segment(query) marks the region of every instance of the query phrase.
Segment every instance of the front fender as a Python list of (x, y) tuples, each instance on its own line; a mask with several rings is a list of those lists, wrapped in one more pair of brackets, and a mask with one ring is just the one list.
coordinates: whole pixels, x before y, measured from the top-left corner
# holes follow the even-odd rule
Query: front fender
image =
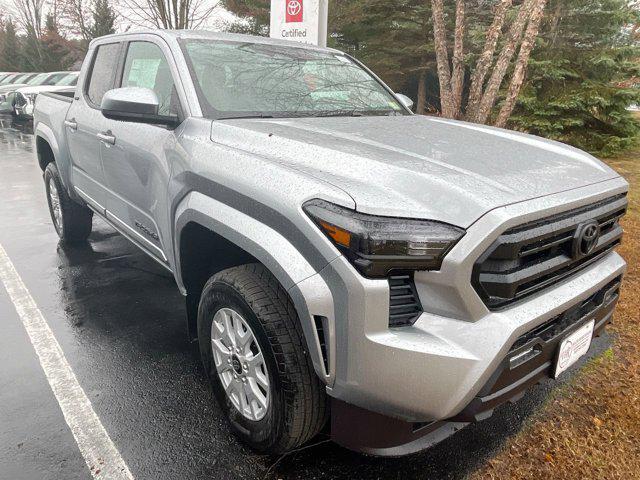
[[(316, 273), (333, 259), (322, 259), (316, 256), (312, 259), (307, 258), (280, 232), (253, 217), (217, 200), (197, 192), (191, 192), (181, 201), (176, 210), (174, 227), (177, 239), (174, 246), (174, 253), (176, 261), (174, 272), (179, 287), (184, 294), (186, 289), (182, 276), (180, 261), (180, 233), (187, 224), (195, 222), (217, 234), (241, 248), (261, 262), (290, 294), (301, 322), (307, 345), (315, 370), (319, 377), (328, 383), (333, 379), (332, 371), (325, 366), (315, 323), (316, 316), (322, 316), (329, 325), (327, 333), (332, 336), (333, 328), (333, 305), (327, 285), (317, 285), (321, 280)], [(314, 284), (316, 291), (312, 297), (303, 294), (296, 286), (311, 277), (315, 279)], [(320, 292), (323, 299), (320, 303), (316, 294)]]

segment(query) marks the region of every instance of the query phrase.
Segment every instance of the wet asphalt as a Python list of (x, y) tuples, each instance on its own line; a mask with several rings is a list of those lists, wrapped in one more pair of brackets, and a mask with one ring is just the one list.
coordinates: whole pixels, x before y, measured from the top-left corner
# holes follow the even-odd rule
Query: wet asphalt
[[(559, 383), (548, 381), (532, 389), (519, 403), (502, 406), (490, 419), (466, 428), (428, 451), (402, 458), (390, 459), (368, 457), (342, 448), (328, 441), (325, 433), (299, 451), (280, 457), (257, 455), (236, 441), (229, 431), (200, 365), (196, 346), (186, 340), (184, 302), (171, 276), (103, 222), (96, 218), (88, 246), (69, 248), (59, 245), (47, 209), (41, 173), (36, 162), (30, 124), (0, 118), (0, 242), (45, 317), (100, 420), (136, 479), (328, 479), (458, 479), (466, 476), (498, 451), (508, 438), (518, 432)], [(0, 480), (92, 478), (83, 459), (14, 307), (0, 282)], [(602, 352), (611, 343), (607, 335), (596, 340), (591, 353)], [(570, 380), (573, 373), (567, 373), (560, 383)]]

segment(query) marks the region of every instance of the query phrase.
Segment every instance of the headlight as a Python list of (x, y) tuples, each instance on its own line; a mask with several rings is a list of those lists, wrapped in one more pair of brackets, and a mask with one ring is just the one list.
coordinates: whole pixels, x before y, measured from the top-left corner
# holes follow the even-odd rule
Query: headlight
[(303, 204), (303, 209), (324, 233), (364, 276), (378, 278), (386, 276), (393, 271), (438, 270), (444, 257), (466, 232), (462, 229), (451, 225), (436, 221), (374, 216), (360, 213), (320, 200), (312, 200)]

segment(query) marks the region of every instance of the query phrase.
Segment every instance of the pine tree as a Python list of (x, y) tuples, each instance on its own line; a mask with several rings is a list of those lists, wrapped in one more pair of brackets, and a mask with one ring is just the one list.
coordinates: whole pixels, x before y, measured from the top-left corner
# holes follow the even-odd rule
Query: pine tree
[(227, 30), (234, 33), (241, 33), (262, 36), (266, 36), (269, 34), (270, 14), (270, 0), (222, 0), (221, 3), (224, 8), (237, 16), (239, 20), (227, 25)]
[(41, 59), (39, 65), (36, 66), (36, 70), (43, 71), (54, 71), (67, 70), (72, 62), (70, 55), (70, 50), (68, 41), (60, 35), (54, 16), (50, 14), (46, 16), (46, 23), (45, 30), (40, 41), (40, 45)]
[(631, 88), (629, 79), (640, 76), (640, 51), (632, 36), (632, 29), (626, 27), (638, 21), (637, 12), (629, 8), (627, 0), (552, 0), (539, 42), (530, 62), (529, 78), (509, 124), (513, 128), (569, 143), (597, 154), (610, 155), (630, 145), (640, 129), (626, 108), (631, 104), (640, 100), (640, 90)]
[(432, 28), (430, 10), (427, 2), (423, 0), (399, 0), (392, 2), (385, 0), (337, 0), (332, 3), (329, 13), (329, 44), (352, 55), (366, 64), (394, 89), (405, 91), (410, 87), (414, 92), (420, 80), (425, 86), (427, 72), (432, 69), (435, 60), (432, 43), (426, 41)]
[(10, 19), (5, 22), (2, 49), (0, 52), (0, 63), (2, 71), (17, 71), (20, 69), (19, 60), (19, 55), (20, 49), (15, 27), (12, 21)]
[(108, 0), (96, 0), (96, 1), (93, 11), (93, 22), (89, 30), (90, 38), (96, 38), (115, 33), (115, 27), (116, 15)]

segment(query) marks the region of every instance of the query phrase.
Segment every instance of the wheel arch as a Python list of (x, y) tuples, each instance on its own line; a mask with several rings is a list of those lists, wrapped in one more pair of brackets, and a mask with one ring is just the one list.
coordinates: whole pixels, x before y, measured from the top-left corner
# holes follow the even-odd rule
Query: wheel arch
[(39, 166), (43, 172), (48, 164), (55, 161), (57, 157), (58, 147), (54, 137), (53, 142), (50, 136), (41, 130), (36, 133), (36, 153)]
[[(276, 278), (288, 293), (295, 307), (303, 329), (308, 350), (317, 374), (325, 382), (329, 381), (330, 375), (326, 370), (318, 333), (310, 306), (318, 304), (317, 299), (306, 299), (295, 286), (311, 277), (318, 278), (317, 271), (285, 237), (265, 224), (216, 200), (192, 191), (180, 204), (176, 210), (174, 226), (175, 232), (174, 252), (175, 264), (174, 272), (178, 286), (187, 299), (187, 318), (190, 340), (197, 338), (197, 310), (202, 288), (210, 276), (221, 270), (246, 263), (260, 263)], [(324, 308), (321, 314), (333, 316), (333, 302), (330, 307)]]

